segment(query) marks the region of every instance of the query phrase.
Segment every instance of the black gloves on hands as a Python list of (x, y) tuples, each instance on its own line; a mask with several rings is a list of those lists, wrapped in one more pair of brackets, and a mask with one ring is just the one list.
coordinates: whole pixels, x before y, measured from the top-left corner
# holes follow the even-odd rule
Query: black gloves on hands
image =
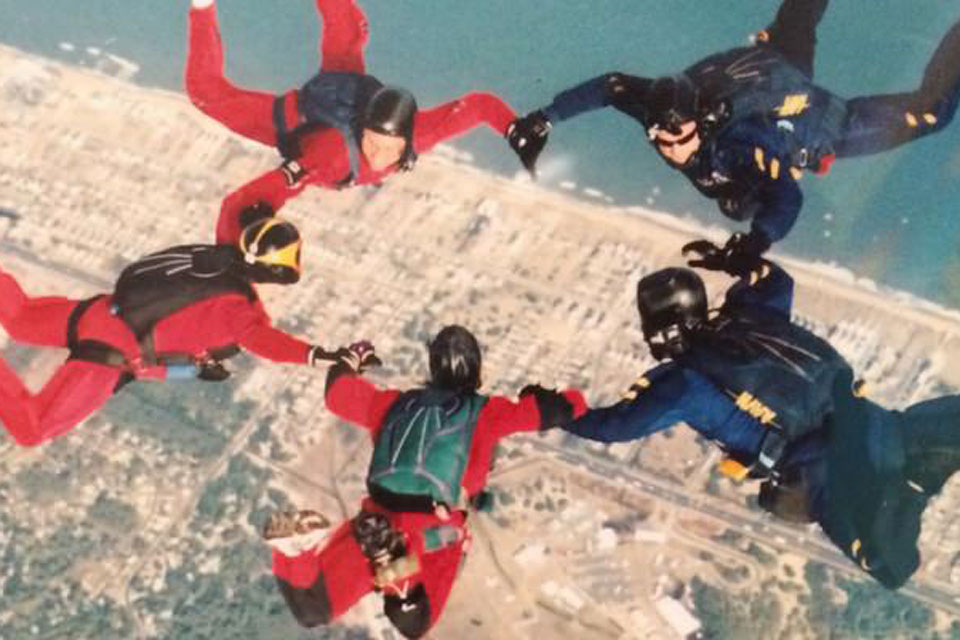
[(369, 341), (363, 340), (352, 344), (348, 347), (340, 347), (336, 351), (330, 352), (319, 346), (314, 346), (310, 353), (310, 362), (311, 366), (317, 366), (324, 361), (344, 365), (355, 373), (361, 373), (367, 368), (381, 366), (383, 362), (374, 354), (374, 347)]
[(522, 398), (530, 394), (535, 397), (540, 415), (540, 429), (545, 430), (566, 424), (572, 420), (574, 407), (561, 393), (554, 389), (547, 389), (538, 384), (531, 384), (524, 387), (518, 395)]
[(506, 137), (508, 142), (534, 180), (537, 176), (536, 169), (536, 162), (547, 142), (551, 124), (549, 120), (543, 112), (538, 110), (515, 120), (508, 126)]
[(688, 261), (688, 266), (716, 271), (722, 271), (737, 277), (745, 277), (760, 269), (764, 261), (762, 255), (770, 246), (770, 241), (760, 234), (753, 232), (747, 234), (735, 233), (722, 248), (707, 240), (700, 240), (688, 243), (682, 248), (682, 252), (685, 257), (689, 254), (695, 254), (699, 256)]
[(357, 373), (362, 373), (366, 368), (382, 366), (382, 362), (375, 354), (373, 345), (369, 341), (363, 340), (354, 343), (345, 349), (338, 350), (338, 354), (343, 351), (346, 352), (338, 356), (338, 362), (344, 364)]

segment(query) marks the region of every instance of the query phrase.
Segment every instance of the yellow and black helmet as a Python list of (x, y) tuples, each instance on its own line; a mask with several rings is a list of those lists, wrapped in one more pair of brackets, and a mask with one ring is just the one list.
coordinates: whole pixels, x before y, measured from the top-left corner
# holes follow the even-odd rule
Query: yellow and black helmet
[(298, 229), (290, 222), (278, 217), (271, 216), (257, 220), (244, 228), (239, 241), (239, 248), (248, 267), (253, 280), (257, 282), (269, 282), (283, 284), (293, 284), (299, 280), (301, 269), (300, 263), (302, 242)]

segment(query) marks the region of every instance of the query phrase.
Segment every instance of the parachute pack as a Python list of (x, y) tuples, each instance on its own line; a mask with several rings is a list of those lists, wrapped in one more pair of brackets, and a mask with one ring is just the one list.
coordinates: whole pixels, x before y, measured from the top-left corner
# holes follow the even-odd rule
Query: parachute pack
[[(842, 126), (846, 113), (845, 102), (840, 98), (814, 85), (812, 79), (781, 56), (776, 50), (766, 47), (744, 47), (713, 55), (686, 69), (684, 73), (699, 90), (701, 98), (700, 125), (704, 131), (711, 132), (750, 118), (761, 117), (784, 122), (783, 130), (790, 134), (798, 125), (818, 135), (804, 135), (806, 146), (797, 143), (796, 166), (818, 169), (821, 158), (833, 152), (830, 143)], [(794, 120), (804, 115), (811, 122), (803, 124)]]
[(359, 176), (360, 168), (359, 130), (362, 112), (369, 98), (384, 85), (373, 76), (347, 72), (332, 72), (324, 71), (317, 74), (303, 85), (298, 95), (299, 124), (292, 130), (286, 130), (282, 98), (275, 102), (274, 120), (278, 131), (278, 148), (286, 160), (297, 160), (301, 155), (299, 139), (308, 132), (321, 128), (332, 128), (340, 132), (347, 147), (350, 165), (350, 174), (343, 182), (348, 182)]
[(432, 512), (439, 503), (455, 509), (461, 503), (462, 481), (468, 461), (478, 417), (487, 399), (475, 394), (467, 395), (429, 388), (415, 390), (402, 395), (391, 408), (375, 444), (367, 479), (368, 490), (375, 501), (387, 508), (400, 511)]
[[(688, 352), (678, 359), (679, 363), (702, 374), (729, 395), (739, 409), (756, 419), (779, 436), (778, 454), (782, 454), (784, 447), (821, 428), (834, 403), (834, 382), (843, 374), (853, 377), (848, 363), (829, 343), (806, 330), (793, 324), (784, 316), (753, 307), (737, 307), (712, 322), (711, 329), (698, 331), (692, 339)], [(759, 462), (772, 471), (778, 459)]]
[(176, 312), (198, 302), (223, 294), (238, 293), (255, 302), (257, 297), (252, 285), (232, 268), (241, 258), (236, 248), (219, 245), (182, 245), (149, 255), (126, 267), (122, 272), (115, 286), (113, 297), (113, 310), (133, 331), (141, 345), (145, 357), (155, 356), (152, 346), (152, 330), (157, 323)]

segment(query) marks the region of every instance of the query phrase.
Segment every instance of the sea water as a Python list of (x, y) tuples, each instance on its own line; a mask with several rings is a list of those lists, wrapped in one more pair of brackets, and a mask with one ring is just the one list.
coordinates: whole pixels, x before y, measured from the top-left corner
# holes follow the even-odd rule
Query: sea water
[[(475, 89), (497, 92), (522, 113), (543, 105), (557, 92), (596, 75), (615, 70), (650, 76), (678, 71), (707, 54), (746, 43), (749, 35), (768, 24), (780, 3), (775, 0), (662, 0), (491, 0), (478, 2), (422, 0), (366, 0), (362, 5), (369, 18), (372, 39), (367, 50), (368, 71), (389, 83), (409, 87), (427, 107)], [(806, 177), (802, 183), (807, 203), (795, 228), (778, 250), (797, 256), (835, 262), (882, 283), (954, 305), (960, 304), (960, 122), (944, 132), (879, 156), (838, 162), (827, 178)], [(186, 33), (187, 0), (33, 0), (29, 2), (0, 1), (0, 42), (79, 64), (91, 64), (100, 50), (138, 62), (140, 83), (182, 91)], [(819, 83), (844, 97), (911, 90), (918, 85), (925, 64), (950, 24), (960, 17), (960, 6), (951, 0), (834, 0), (819, 30), (816, 76)], [(648, 206), (725, 225), (717, 210), (654, 154), (637, 124), (610, 109), (582, 116), (556, 127), (542, 161), (546, 186), (572, 186), (584, 198), (608, 197), (618, 204)], [(312, 0), (219, 0), (219, 12), (227, 53), (227, 72), (238, 84), (277, 92), (300, 84), (317, 69), (317, 22)], [(456, 143), (475, 155), (478, 165), (510, 176), (519, 165), (500, 138), (478, 131)]]

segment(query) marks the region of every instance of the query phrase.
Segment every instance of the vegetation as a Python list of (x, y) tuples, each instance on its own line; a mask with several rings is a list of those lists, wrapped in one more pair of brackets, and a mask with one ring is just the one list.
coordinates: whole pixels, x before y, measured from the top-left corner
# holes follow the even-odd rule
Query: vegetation
[(888, 590), (869, 579), (855, 580), (835, 576), (822, 564), (809, 562), (805, 569), (805, 578), (811, 594), (807, 610), (809, 623), (815, 633), (832, 635), (837, 638), (857, 638), (883, 640), (890, 638), (932, 638), (933, 614), (930, 609), (901, 593)]
[(781, 607), (771, 589), (764, 589), (746, 594), (732, 594), (708, 584), (696, 576), (692, 581), (691, 585), (696, 612), (702, 622), (705, 637), (709, 639), (766, 640), (776, 637), (775, 632), (780, 627)]
[(209, 383), (205, 382), (156, 384), (147, 382), (135, 382), (128, 385), (112, 398), (101, 413), (101, 417), (123, 429), (158, 442), (163, 448), (201, 459), (214, 458), (222, 452), (230, 436), (244, 424), (256, 407), (252, 402), (234, 400), (234, 393), (238, 380), (231, 379), (223, 383)]

